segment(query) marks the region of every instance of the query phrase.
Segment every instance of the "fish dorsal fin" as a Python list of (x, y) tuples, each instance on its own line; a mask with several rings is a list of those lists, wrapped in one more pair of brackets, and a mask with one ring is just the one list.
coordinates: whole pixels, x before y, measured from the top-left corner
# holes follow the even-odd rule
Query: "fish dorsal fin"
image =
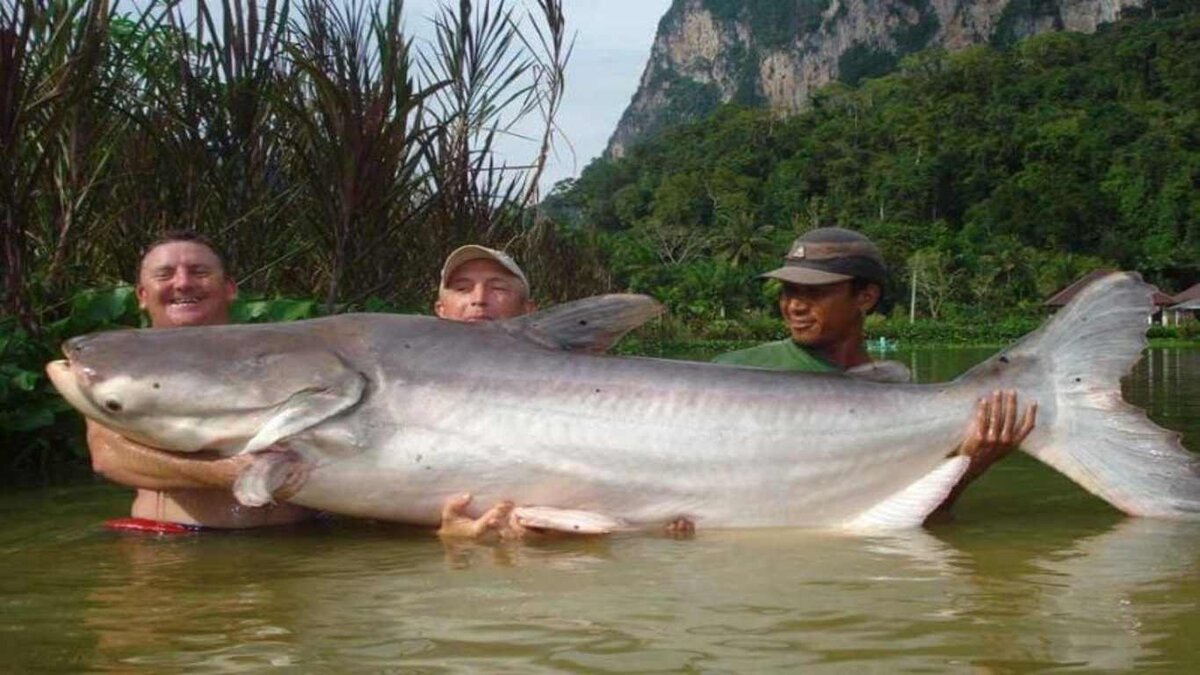
[(888, 530), (918, 527), (942, 503), (962, 477), (969, 464), (969, 458), (957, 455), (942, 462), (928, 474), (858, 516), (848, 524), (848, 529), (859, 531)]
[(626, 294), (607, 294), (564, 303), (536, 313), (499, 322), (501, 327), (509, 333), (553, 350), (599, 353), (604, 352), (628, 332), (663, 312), (663, 306), (646, 295)]

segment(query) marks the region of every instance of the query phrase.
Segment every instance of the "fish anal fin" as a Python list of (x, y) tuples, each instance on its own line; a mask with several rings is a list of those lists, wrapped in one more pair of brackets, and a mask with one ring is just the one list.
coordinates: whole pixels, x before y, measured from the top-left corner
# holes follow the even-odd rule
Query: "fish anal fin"
[(599, 513), (577, 510), (572, 510), (541, 506), (522, 506), (514, 509), (514, 518), (524, 527), (568, 533), (594, 535), (608, 534), (626, 527), (621, 521)]
[(533, 314), (502, 321), (500, 325), (509, 333), (550, 349), (565, 351), (599, 353), (604, 352), (628, 332), (663, 312), (663, 306), (648, 296), (633, 294), (607, 294), (564, 303)]
[(942, 503), (962, 477), (969, 465), (969, 458), (959, 455), (944, 461), (927, 474), (898, 492), (854, 518), (846, 527), (852, 530), (889, 530), (919, 527), (930, 514)]

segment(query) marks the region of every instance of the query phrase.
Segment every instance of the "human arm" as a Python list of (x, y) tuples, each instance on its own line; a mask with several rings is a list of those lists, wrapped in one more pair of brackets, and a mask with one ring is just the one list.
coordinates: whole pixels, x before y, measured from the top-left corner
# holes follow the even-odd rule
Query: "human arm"
[(970, 462), (964, 475), (933, 514), (942, 515), (947, 513), (968, 485), (984, 473), (994, 464), (1017, 448), (1032, 430), (1036, 422), (1037, 402), (1030, 404), (1018, 418), (1017, 393), (1012, 390), (997, 391), (979, 400), (965, 437), (954, 453), (969, 457)]
[(193, 453), (184, 456), (158, 450), (124, 438), (112, 430), (89, 419), (87, 423), (87, 443), (94, 471), (112, 481), (126, 486), (151, 490), (193, 489), (197, 488), (230, 489), (239, 474), (253, 459), (249, 456), (222, 457), (212, 452)]

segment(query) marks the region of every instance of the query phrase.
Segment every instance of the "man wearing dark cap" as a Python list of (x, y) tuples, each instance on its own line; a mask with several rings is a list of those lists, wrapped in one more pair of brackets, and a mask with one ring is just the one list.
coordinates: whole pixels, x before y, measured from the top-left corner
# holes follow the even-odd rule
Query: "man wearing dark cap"
[[(866, 316), (879, 304), (887, 277), (887, 267), (879, 248), (863, 234), (842, 228), (830, 227), (812, 230), (798, 238), (785, 258), (784, 266), (760, 276), (779, 280), (782, 284), (778, 308), (791, 337), (718, 356), (713, 361), (733, 365), (808, 372), (839, 372), (875, 380), (908, 382), (912, 375), (896, 362), (873, 362), (867, 353), (863, 328)], [(1029, 405), (1019, 418), (1015, 391), (998, 391), (980, 400), (957, 452), (971, 458), (970, 468), (939, 509), (943, 512), (958, 498), (965, 486), (1017, 446), (1032, 431), (1036, 418), (1036, 403)]]
[(863, 329), (864, 317), (877, 306), (888, 273), (881, 253), (875, 244), (859, 233), (840, 228), (819, 228), (796, 239), (782, 267), (762, 275), (782, 282), (779, 306), (782, 317), (791, 334), (790, 338), (719, 356), (714, 360), (721, 363), (778, 369), (817, 372), (845, 371), (872, 363), (865, 347)]

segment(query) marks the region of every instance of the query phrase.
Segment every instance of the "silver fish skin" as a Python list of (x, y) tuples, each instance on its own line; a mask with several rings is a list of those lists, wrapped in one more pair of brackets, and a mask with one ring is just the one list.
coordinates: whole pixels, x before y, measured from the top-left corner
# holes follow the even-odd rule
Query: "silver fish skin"
[(308, 478), (290, 501), (334, 513), (434, 525), (446, 498), (469, 491), (481, 507), (498, 500), (602, 514), (625, 528), (651, 527), (682, 516), (705, 528), (756, 527), (916, 527), (939, 504), (965, 470), (966, 459), (951, 457), (980, 398), (1000, 389), (1016, 389), (1022, 401), (1039, 403), (1038, 424), (1022, 448), (1127, 513), (1170, 518), (1200, 518), (1200, 464), (1171, 431), (1159, 428), (1120, 398), (1120, 380), (1141, 355), (1152, 288), (1127, 272), (1096, 281), (1043, 327), (952, 382), (927, 385), (881, 384), (838, 375), (787, 373), (710, 364), (589, 354), (658, 311), (651, 302), (636, 296), (608, 296), (571, 303), (528, 317), (490, 324), (463, 324), (415, 316), (347, 315), (287, 324), (131, 331), (86, 336), (64, 346), (70, 360), (49, 365), (48, 372), (65, 397), (85, 414), (149, 445), (182, 452), (212, 447), (228, 454), (254, 452), (261, 460), (239, 482), (237, 494), (245, 503), (261, 503), (299, 465)]

